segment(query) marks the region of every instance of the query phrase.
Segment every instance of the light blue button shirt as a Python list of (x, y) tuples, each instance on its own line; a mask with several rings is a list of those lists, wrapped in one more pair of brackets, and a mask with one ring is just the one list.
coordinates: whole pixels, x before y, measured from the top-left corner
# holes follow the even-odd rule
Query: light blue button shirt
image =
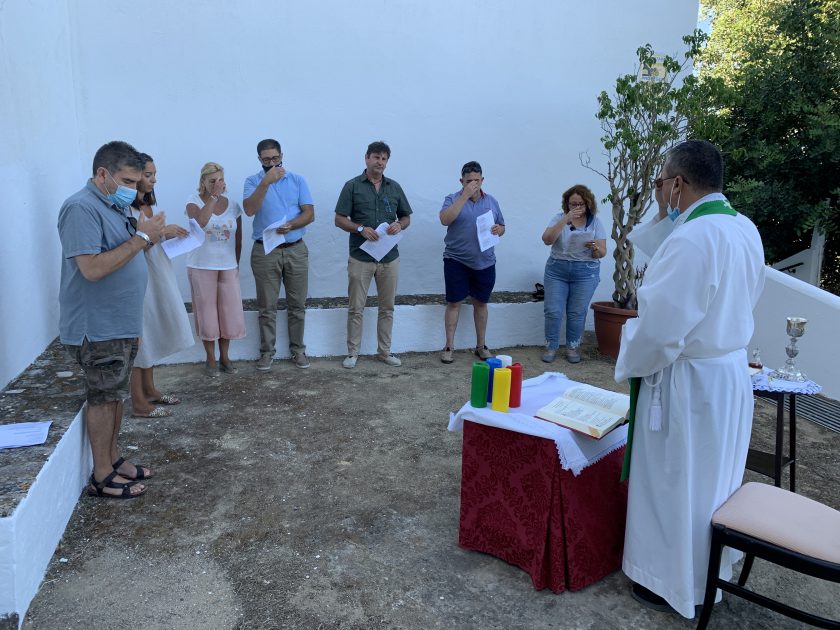
[[(252, 240), (262, 240), (265, 228), (285, 216), (287, 221), (291, 221), (301, 214), (301, 205), (314, 205), (310, 191), (304, 178), (298, 174), (287, 171), (282, 179), (269, 186), (262, 205), (254, 216)], [(243, 199), (249, 198), (260, 184), (265, 175), (262, 171), (247, 178), (244, 185)], [(301, 239), (305, 233), (305, 227), (289, 231), (285, 236), (286, 242), (291, 243)]]

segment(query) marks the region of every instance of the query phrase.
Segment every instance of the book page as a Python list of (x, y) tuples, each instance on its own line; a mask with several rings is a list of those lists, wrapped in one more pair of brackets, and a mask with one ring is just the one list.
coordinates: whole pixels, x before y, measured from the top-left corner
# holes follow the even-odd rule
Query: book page
[(480, 250), (483, 252), (496, 245), (500, 242), (500, 237), (491, 233), (492, 228), (495, 223), (493, 212), (489, 210), (476, 218), (476, 224), (477, 234)]
[(628, 395), (618, 393), (584, 384), (570, 389), (564, 393), (564, 397), (568, 399), (574, 400), (589, 406), (596, 407), (600, 410), (609, 412), (613, 415), (624, 416), (628, 413), (630, 401)]
[(581, 404), (573, 400), (559, 398), (541, 409), (538, 413), (549, 412), (544, 415), (555, 414), (571, 426), (587, 425), (603, 431), (618, 419), (623, 417), (623, 413), (614, 413), (597, 409), (585, 404)]
[(200, 226), (195, 219), (190, 219), (188, 227), (189, 232), (187, 236), (161, 241), (160, 245), (163, 249), (167, 256), (171, 259), (191, 251), (199, 247), (204, 243), (206, 236), (204, 231)]
[(285, 215), (279, 220), (274, 222), (268, 226), (263, 231), (263, 242), (264, 252), (266, 255), (280, 245), (286, 242), (285, 235), (277, 233), (277, 228), (283, 225), (288, 221)]
[(401, 241), (404, 235), (402, 231), (394, 235), (387, 234), (387, 230), (389, 225), (383, 222), (375, 230), (379, 236), (378, 240), (374, 241), (365, 240), (359, 247), (377, 261), (379, 261)]

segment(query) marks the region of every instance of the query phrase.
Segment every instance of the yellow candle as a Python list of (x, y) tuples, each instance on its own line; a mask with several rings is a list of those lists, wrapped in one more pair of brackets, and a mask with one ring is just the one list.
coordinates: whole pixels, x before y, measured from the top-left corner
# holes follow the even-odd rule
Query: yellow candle
[(493, 387), (493, 397), (491, 407), (494, 411), (508, 412), (509, 408), (509, 399), (511, 384), (511, 370), (507, 368), (497, 368), (494, 370)]

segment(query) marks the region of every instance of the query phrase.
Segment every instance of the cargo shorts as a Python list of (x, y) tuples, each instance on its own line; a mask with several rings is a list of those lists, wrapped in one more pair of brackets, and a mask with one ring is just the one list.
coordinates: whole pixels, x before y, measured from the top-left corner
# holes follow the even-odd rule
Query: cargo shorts
[(86, 379), (86, 399), (89, 405), (99, 405), (111, 402), (121, 402), (128, 396), (130, 375), (138, 349), (138, 338), (90, 341), (86, 337), (81, 346), (65, 345), (66, 350), (82, 366)]

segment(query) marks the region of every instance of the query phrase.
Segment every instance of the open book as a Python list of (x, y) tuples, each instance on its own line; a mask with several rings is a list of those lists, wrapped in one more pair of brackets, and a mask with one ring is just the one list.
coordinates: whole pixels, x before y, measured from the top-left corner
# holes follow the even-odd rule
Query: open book
[(563, 395), (537, 411), (535, 416), (598, 439), (624, 422), (629, 410), (630, 396), (583, 384), (568, 389)]

